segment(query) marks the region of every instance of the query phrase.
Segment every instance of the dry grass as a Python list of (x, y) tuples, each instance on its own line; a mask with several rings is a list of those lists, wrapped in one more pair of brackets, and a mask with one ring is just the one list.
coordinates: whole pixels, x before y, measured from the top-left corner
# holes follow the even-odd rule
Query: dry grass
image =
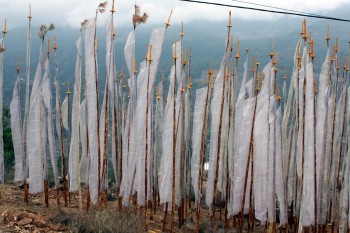
[(102, 233), (119, 233), (123, 232), (127, 233), (138, 232), (143, 232), (144, 228), (143, 221), (139, 218), (142, 216), (136, 215), (132, 212), (128, 211), (122, 213), (118, 211), (114, 210), (92, 211), (88, 213), (80, 214), (81, 213), (67, 212), (61, 209), (57, 215), (51, 218), (52, 222), (66, 226), (71, 232), (83, 233), (93, 233), (97, 232)]

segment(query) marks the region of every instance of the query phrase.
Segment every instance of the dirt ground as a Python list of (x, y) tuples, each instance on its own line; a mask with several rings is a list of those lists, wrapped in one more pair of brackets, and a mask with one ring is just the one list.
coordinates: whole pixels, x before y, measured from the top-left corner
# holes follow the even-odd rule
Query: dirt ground
[[(49, 207), (46, 207), (43, 195), (29, 195), (29, 202), (27, 206), (24, 201), (24, 190), (15, 185), (0, 185), (0, 232), (106, 232), (145, 232), (145, 211), (135, 206), (121, 208), (118, 201), (113, 193), (109, 195), (107, 206), (91, 206), (89, 212), (86, 212), (86, 201), (87, 191), (82, 189), (82, 211), (79, 210), (79, 197), (77, 193), (71, 193), (69, 207), (64, 206), (63, 191), (60, 192), (60, 206), (57, 202), (57, 190), (49, 189)], [(237, 232), (236, 227), (233, 227), (233, 220), (230, 220), (228, 230), (224, 230), (224, 211), (222, 208), (220, 218), (220, 208), (216, 208), (216, 216), (214, 230), (211, 226), (211, 222), (208, 209), (203, 205), (199, 227), (199, 232)], [(186, 211), (183, 227), (179, 228), (178, 217), (177, 210), (175, 216), (175, 232), (195, 232), (196, 212), (195, 206), (192, 202), (191, 208)], [(163, 206), (158, 206), (154, 215), (149, 212), (148, 232), (162, 232), (164, 215)], [(254, 227), (254, 232), (265, 232), (266, 228), (256, 223)], [(170, 219), (171, 213), (169, 212), (167, 216), (166, 231), (170, 231)], [(246, 227), (242, 232), (247, 232)]]

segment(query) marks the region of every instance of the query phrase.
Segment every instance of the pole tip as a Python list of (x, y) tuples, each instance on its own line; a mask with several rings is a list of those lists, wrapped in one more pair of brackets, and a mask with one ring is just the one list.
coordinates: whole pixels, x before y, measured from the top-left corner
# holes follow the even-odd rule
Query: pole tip
[(5, 36), (7, 32), (7, 28), (6, 24), (7, 26), (7, 21), (5, 17), (4, 27), (2, 32)]

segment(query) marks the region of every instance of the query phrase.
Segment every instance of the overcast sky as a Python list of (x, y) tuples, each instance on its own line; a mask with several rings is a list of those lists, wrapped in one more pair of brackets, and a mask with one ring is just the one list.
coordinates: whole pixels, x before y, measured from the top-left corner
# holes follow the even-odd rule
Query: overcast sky
[[(30, 3), (32, 7), (33, 24), (38, 25), (43, 23), (47, 24), (52, 22), (61, 27), (80, 27), (80, 24), (84, 19), (94, 17), (95, 10), (100, 1), (98, 0), (4, 0), (0, 0), (0, 26), (6, 17), (9, 28), (27, 25), (28, 7)], [(187, 22), (194, 20), (223, 20), (227, 18), (229, 8), (181, 2), (177, 0), (115, 0), (115, 11), (116, 9), (115, 19), (116, 25), (131, 25), (131, 18), (133, 10), (133, 6), (135, 2), (142, 7), (142, 9), (150, 15), (149, 24), (162, 24), (167, 18), (172, 8), (174, 10), (172, 19), (172, 23)], [(327, 14), (327, 12), (350, 3), (350, 0), (279, 0), (246, 0), (244, 1), (291, 9), (295, 10), (321, 14)], [(277, 15), (247, 11), (232, 9), (233, 18), (269, 20), (277, 19)], [(231, 0), (208, 0), (214, 2), (219, 2), (229, 4), (243, 5), (247, 6), (246, 4), (235, 2)], [(109, 0), (108, 11), (101, 16), (100, 25), (104, 22), (103, 18), (108, 14), (112, 4), (112, 0)]]

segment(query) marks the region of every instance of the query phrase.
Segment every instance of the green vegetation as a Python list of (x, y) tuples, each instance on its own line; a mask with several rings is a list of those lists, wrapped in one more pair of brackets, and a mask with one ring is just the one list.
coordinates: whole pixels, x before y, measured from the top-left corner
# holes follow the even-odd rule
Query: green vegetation
[(10, 111), (8, 107), (4, 107), (3, 110), (3, 132), (4, 152), (4, 156), (5, 176), (5, 182), (9, 182), (13, 181), (14, 177), (14, 171), (15, 159), (13, 145), (12, 140), (12, 136), (10, 120)]

